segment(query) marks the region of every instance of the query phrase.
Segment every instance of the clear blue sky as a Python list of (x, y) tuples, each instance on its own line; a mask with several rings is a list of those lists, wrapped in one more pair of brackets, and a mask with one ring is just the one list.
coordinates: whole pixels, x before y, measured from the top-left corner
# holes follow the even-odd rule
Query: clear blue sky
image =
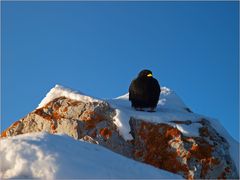
[(2, 130), (36, 108), (47, 92), (57, 83), (99, 98), (114, 98), (127, 92), (130, 83), (140, 70), (147, 68), (153, 71), (154, 75), (160, 82), (161, 86), (166, 86), (175, 91), (194, 112), (218, 118), (233, 137), (238, 140), (239, 124), (238, 99), (239, 83), (239, 45), (238, 2), (2, 2), (1, 20), (1, 87), (1, 112)]

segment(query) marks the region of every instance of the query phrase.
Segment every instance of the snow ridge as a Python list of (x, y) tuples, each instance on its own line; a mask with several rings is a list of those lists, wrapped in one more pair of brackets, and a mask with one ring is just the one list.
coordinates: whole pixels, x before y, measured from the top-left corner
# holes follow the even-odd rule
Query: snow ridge
[(91, 97), (83, 94), (84, 93), (74, 91), (70, 89), (64, 87), (60, 85), (55, 85), (55, 87), (51, 89), (44, 99), (41, 102), (37, 108), (40, 108), (47, 104), (49, 102), (56, 98), (63, 96), (67, 98), (68, 98), (79, 101), (86, 102), (84, 103), (91, 102), (102, 102), (101, 100), (94, 98)]

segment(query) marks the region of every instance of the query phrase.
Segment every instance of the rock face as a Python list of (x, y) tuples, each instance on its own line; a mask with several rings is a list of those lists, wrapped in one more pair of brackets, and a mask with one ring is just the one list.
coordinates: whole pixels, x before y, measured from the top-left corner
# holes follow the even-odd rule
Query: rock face
[[(51, 101), (42, 107), (37, 109), (30, 113), (25, 117), (17, 121), (2, 133), (1, 137), (13, 136), (26, 133), (46, 131), (52, 134), (59, 133), (64, 133), (76, 139), (80, 139), (92, 143), (98, 144), (118, 153), (128, 157), (180, 175), (187, 179), (212, 178), (231, 178), (231, 179), (239, 177), (238, 173), (233, 161), (230, 156), (228, 142), (213, 128), (208, 120), (202, 119), (196, 122), (188, 121), (181, 121), (175, 120), (171, 121), (171, 125), (167, 123), (154, 123), (132, 117), (129, 121), (131, 129), (132, 140), (126, 140), (120, 135), (117, 127), (114, 122), (115, 110), (106, 102), (83, 102), (71, 99), (61, 96)], [(199, 136), (190, 137), (183, 134), (175, 125), (184, 124), (187, 126), (194, 123), (200, 124)]]
[(53, 134), (58, 133), (63, 133), (68, 135), (76, 139), (82, 139), (89, 142), (99, 144), (128, 157), (131, 157), (132, 147), (129, 143), (125, 141), (118, 133), (117, 128), (113, 122), (113, 116), (115, 115), (115, 111), (106, 103), (97, 103), (93, 102), (86, 103), (66, 98), (67, 97), (59, 97), (50, 102), (41, 108), (37, 109), (18, 121), (17, 121), (5, 131), (2, 133), (2, 137), (11, 136), (27, 133), (45, 131)]
[[(200, 137), (188, 137), (183, 135), (178, 129), (166, 124), (153, 124), (141, 120), (131, 119), (130, 121), (134, 138), (134, 159), (147, 163), (159, 168), (167, 170), (174, 173), (180, 174), (187, 179), (191, 179), (195, 178), (200, 179), (205, 178), (209, 179), (216, 178), (238, 178), (237, 172), (228, 151), (229, 146), (225, 139), (222, 137), (213, 129), (208, 121), (203, 119), (197, 123), (203, 124), (200, 130)], [(190, 121), (175, 121), (175, 123), (184, 123), (188, 124), (193, 122)]]

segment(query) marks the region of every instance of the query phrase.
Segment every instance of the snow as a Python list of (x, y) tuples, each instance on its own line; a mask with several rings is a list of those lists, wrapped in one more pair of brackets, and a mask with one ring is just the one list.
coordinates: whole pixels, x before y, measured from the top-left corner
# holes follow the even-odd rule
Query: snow
[(199, 136), (199, 132), (198, 129), (201, 128), (201, 124), (197, 123), (193, 123), (188, 125), (184, 124), (180, 124), (176, 125), (170, 122), (176, 120), (180, 121), (184, 121), (191, 120), (192, 122), (197, 121), (205, 117), (194, 113), (190, 113), (186, 110), (187, 106), (183, 102), (176, 94), (176, 93), (168, 88), (164, 87), (161, 90), (160, 99), (156, 108), (156, 112), (149, 112), (137, 111), (133, 108), (131, 108), (131, 104), (128, 98), (128, 93), (124, 95), (114, 99), (106, 100), (111, 106), (116, 109), (116, 116), (114, 117), (115, 121), (114, 121), (118, 128), (120, 133), (125, 140), (130, 140), (133, 138), (130, 133), (129, 135), (130, 129), (129, 121), (131, 117), (155, 123), (166, 123), (175, 127), (179, 129), (184, 135), (189, 136)]
[(175, 127), (186, 136), (192, 137), (196, 137), (199, 136), (199, 129), (203, 126), (199, 123), (194, 123), (190, 125), (182, 124), (175, 124), (167, 123), (173, 126), (174, 127)]
[(84, 94), (80, 92), (74, 91), (70, 89), (64, 87), (60, 85), (55, 85), (55, 87), (51, 89), (49, 93), (46, 96), (41, 102), (37, 108), (40, 108), (47, 104), (49, 102), (55, 99), (56, 98), (63, 96), (67, 98), (68, 98), (79, 101), (86, 102), (84, 103), (91, 102), (101, 102), (101, 100), (94, 98), (91, 97)]
[(99, 178), (104, 179), (117, 178), (121, 179), (132, 178), (143, 178), (148, 179), (155, 178), (174, 179), (181, 178), (180, 176), (163, 170), (158, 169), (152, 166), (129, 159), (97, 145), (75, 140), (73, 138), (63, 135), (52, 135), (45, 133), (33, 133), (31, 134), (27, 134), (1, 139), (0, 149), (1, 165), (0, 178), (28, 179), (32, 178), (51, 179), (76, 179)]

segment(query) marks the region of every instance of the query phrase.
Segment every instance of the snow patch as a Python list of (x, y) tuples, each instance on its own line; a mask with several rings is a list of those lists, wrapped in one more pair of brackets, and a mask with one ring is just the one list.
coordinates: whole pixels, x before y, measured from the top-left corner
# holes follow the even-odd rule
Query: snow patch
[(192, 137), (196, 137), (199, 136), (199, 129), (203, 127), (202, 126), (200, 123), (193, 123), (188, 125), (184, 124), (172, 124), (170, 122), (170, 126), (171, 125), (174, 127), (175, 127), (186, 136)]
[(31, 133), (3, 139), (0, 140), (0, 152), (1, 160), (0, 179), (8, 178), (21, 179), (34, 179), (38, 178), (45, 179), (104, 179), (124, 179), (128, 178), (133, 179), (143, 178), (148, 179), (182, 179), (180, 176), (154, 167), (149, 165), (132, 160), (108, 150), (101, 146), (80, 141), (74, 140), (73, 138), (63, 135), (52, 135), (45, 133)]
[(102, 102), (101, 100), (94, 98), (91, 97), (83, 94), (83, 93), (75, 91), (72, 90), (59, 85), (55, 85), (55, 87), (51, 89), (44, 99), (41, 102), (37, 108), (41, 108), (42, 107), (48, 103), (56, 98), (63, 96), (67, 98), (68, 98), (79, 101), (86, 102), (84, 103), (91, 102)]

